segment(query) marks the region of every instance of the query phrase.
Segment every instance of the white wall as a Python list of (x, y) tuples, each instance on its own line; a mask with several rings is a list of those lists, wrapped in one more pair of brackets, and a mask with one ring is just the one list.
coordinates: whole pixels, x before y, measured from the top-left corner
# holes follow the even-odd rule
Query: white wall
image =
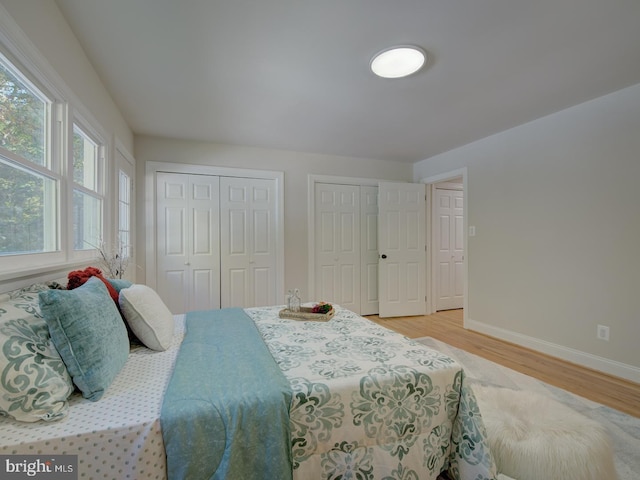
[[(414, 181), (466, 166), (468, 170), (468, 225), (476, 227), (476, 236), (468, 238), (469, 292), (467, 318), (469, 327), (640, 382), (640, 302), (640, 256), (638, 252), (640, 227), (640, 88), (639, 84), (414, 164)], [(610, 342), (596, 340), (597, 324), (610, 326)]]
[(6, 11), (25, 34), (33, 45), (62, 79), (70, 91), (109, 134), (116, 136), (129, 153), (133, 152), (133, 134), (101, 81), (69, 26), (53, 0), (0, 0)]
[(382, 179), (396, 181), (411, 181), (412, 165), (395, 162), (332, 156), (244, 147), (143, 136), (135, 136), (135, 156), (137, 163), (137, 218), (142, 220), (138, 222), (137, 237), (138, 263), (140, 267), (136, 278), (140, 282), (145, 281), (145, 269), (144, 258), (146, 246), (144, 212), (145, 163), (149, 161), (197, 164), (261, 170), (271, 170), (284, 172), (285, 276), (285, 288), (300, 288), (304, 301), (308, 300), (307, 203), (308, 174)]

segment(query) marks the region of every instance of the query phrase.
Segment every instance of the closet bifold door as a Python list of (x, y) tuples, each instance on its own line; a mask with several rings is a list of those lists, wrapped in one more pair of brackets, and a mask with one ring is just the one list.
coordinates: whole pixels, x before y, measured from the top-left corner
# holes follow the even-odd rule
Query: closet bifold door
[(184, 313), (191, 310), (202, 310), (220, 308), (220, 287), (219, 200), (220, 180), (218, 176), (169, 173), (158, 172), (156, 178), (157, 273), (156, 287), (159, 294), (173, 313)]
[(276, 298), (277, 269), (276, 196), (276, 186), (274, 181), (269, 179), (243, 178), (237, 177), (220, 177), (221, 281), (221, 307), (248, 307), (274, 305), (282, 303), (282, 299)]

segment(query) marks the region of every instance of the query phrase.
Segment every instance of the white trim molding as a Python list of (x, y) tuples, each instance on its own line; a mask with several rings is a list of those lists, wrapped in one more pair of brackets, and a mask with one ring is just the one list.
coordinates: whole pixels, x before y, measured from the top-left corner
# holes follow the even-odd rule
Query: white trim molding
[(469, 274), (468, 265), (468, 223), (468, 191), (467, 166), (459, 169), (420, 179), (420, 182), (427, 184), (427, 279), (428, 283), (427, 308), (427, 314), (431, 314), (436, 312), (436, 304), (435, 299), (437, 294), (436, 285), (435, 253), (433, 247), (434, 242), (432, 225), (433, 217), (433, 205), (434, 185), (462, 177), (463, 205), (464, 216), (463, 217), (463, 229), (465, 233), (463, 240), (463, 268), (464, 280), (463, 293), (464, 297), (463, 302), (463, 326), (467, 329), (468, 296), (469, 298), (468, 285), (468, 278)]
[(640, 384), (640, 368), (567, 347), (494, 326), (467, 318), (465, 328), (525, 347), (579, 365)]

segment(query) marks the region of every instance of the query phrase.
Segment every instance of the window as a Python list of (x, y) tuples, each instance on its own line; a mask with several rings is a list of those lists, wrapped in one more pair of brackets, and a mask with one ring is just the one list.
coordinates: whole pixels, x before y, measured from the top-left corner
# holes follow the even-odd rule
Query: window
[(46, 129), (49, 119), (49, 113), (51, 101), (47, 98), (16, 71), (12, 68), (6, 59), (0, 55), (0, 145), (20, 158), (38, 165), (47, 166)]
[(135, 281), (135, 268), (128, 268), (135, 264), (134, 253), (135, 233), (133, 228), (135, 224), (134, 197), (134, 161), (123, 146), (116, 141), (116, 147), (114, 153), (114, 159), (116, 166), (115, 186), (117, 193), (114, 204), (116, 216), (115, 222), (117, 229), (115, 240), (114, 252), (118, 260), (115, 264), (115, 276)]
[(132, 188), (130, 176), (124, 170), (119, 170), (118, 207), (118, 241), (121, 255), (125, 258), (131, 257), (131, 221), (130, 217), (131, 207), (131, 192)]
[(5, 56), (0, 55), (0, 256), (53, 252), (59, 249), (58, 238), (58, 203), (60, 178), (52, 169), (50, 138), (52, 107), (53, 101), (9, 63)]
[(0, 157), (0, 255), (49, 252), (57, 250), (56, 221), (56, 213), (55, 208), (57, 196), (57, 182), (43, 175), (21, 168), (4, 158)]
[(103, 209), (102, 188), (102, 168), (101, 149), (98, 143), (91, 138), (79, 125), (74, 124), (73, 131), (73, 160), (72, 164), (73, 180), (73, 242), (74, 250), (92, 250), (100, 246), (103, 238), (102, 230), (103, 220), (102, 213)]
[(62, 90), (40, 74), (41, 70), (34, 70), (34, 76), (0, 44), (0, 281), (11, 279), (18, 272), (25, 273), (52, 268), (70, 263), (93, 259), (104, 237), (106, 193), (105, 136), (88, 113), (79, 104), (77, 110), (63, 100)]

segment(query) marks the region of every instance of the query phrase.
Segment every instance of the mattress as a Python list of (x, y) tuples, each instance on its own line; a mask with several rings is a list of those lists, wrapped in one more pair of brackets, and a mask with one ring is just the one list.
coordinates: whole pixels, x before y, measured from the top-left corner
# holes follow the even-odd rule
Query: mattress
[(172, 344), (165, 352), (154, 352), (142, 346), (133, 347), (126, 364), (99, 402), (85, 400), (78, 391), (69, 398), (69, 414), (62, 420), (55, 422), (22, 423), (8, 418), (0, 418), (0, 454), (56, 455), (61, 454), (78, 455), (79, 478), (99, 480), (130, 479), (151, 479), (158, 480), (166, 478), (166, 465), (164, 445), (159, 421), (163, 395), (172, 373), (174, 364), (184, 335), (184, 315), (175, 315), (175, 333)]

